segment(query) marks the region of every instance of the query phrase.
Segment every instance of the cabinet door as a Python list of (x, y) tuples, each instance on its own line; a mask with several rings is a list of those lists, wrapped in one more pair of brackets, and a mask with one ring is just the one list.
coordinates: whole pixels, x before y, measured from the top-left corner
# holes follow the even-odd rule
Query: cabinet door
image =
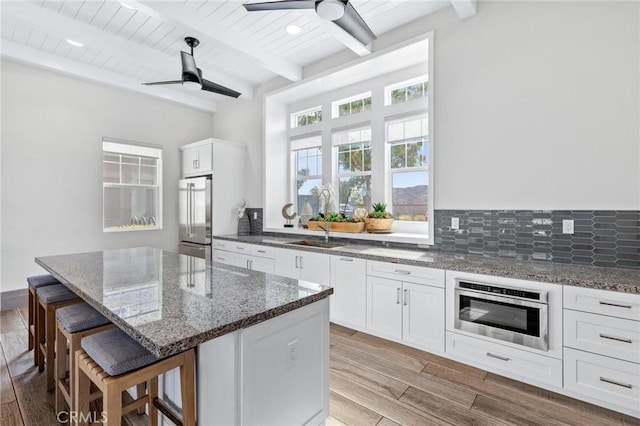
[(310, 252), (298, 252), (299, 260), (300, 279), (328, 286), (331, 285), (330, 260), (330, 256), (326, 254)]
[(250, 265), (252, 270), (258, 271), (271, 274), (275, 274), (275, 263), (273, 259), (257, 257), (252, 256), (250, 261)]
[(403, 284), (403, 323), (402, 340), (413, 346), (423, 348), (428, 350), (432, 349), (444, 352), (445, 334), (445, 317), (444, 306), (445, 302), (444, 289), (405, 282)]
[(215, 249), (213, 255), (213, 261), (215, 262), (246, 268), (248, 267), (247, 258), (246, 256), (237, 253), (221, 250)]
[(212, 171), (213, 144), (206, 144), (208, 145), (203, 145), (199, 147), (198, 160), (198, 173), (207, 173)]
[(300, 274), (299, 263), (300, 254), (295, 250), (281, 249), (276, 252), (276, 257), (275, 274), (295, 279), (299, 279)]
[(402, 336), (402, 309), (401, 298), (402, 282), (378, 277), (367, 276), (367, 329), (382, 337), (387, 337), (399, 340)]
[(330, 320), (348, 326), (360, 328), (365, 328), (366, 324), (366, 260), (349, 257), (339, 256), (331, 256), (331, 282), (335, 291), (331, 297), (331, 311)]
[(186, 149), (182, 151), (182, 172), (184, 176), (192, 175), (197, 173), (198, 152), (199, 148), (195, 146), (195, 148)]

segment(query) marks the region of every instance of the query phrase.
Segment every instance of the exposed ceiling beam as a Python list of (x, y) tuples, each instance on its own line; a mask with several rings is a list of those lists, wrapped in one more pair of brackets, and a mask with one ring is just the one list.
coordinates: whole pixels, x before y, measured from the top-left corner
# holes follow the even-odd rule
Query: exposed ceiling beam
[(320, 22), (323, 28), (334, 38), (348, 48), (361, 57), (371, 54), (371, 44), (367, 45), (364, 45), (348, 33), (334, 23), (316, 16), (316, 17)]
[[(10, 15), (43, 29), (64, 39), (68, 38), (79, 41), (87, 46), (103, 52), (107, 52), (118, 57), (127, 57), (132, 62), (165, 72), (169, 75), (180, 69), (180, 61), (179, 56), (169, 56), (147, 47), (120, 37), (112, 35), (99, 29), (59, 14), (29, 2), (12, 2), (2, 2), (2, 14)], [(219, 84), (233, 89), (242, 93), (242, 98), (253, 98), (253, 88), (246, 84), (203, 70), (204, 77)], [(168, 64), (177, 64), (172, 66), (168, 70)], [(174, 77), (179, 78), (179, 73)]]
[(298, 81), (302, 79), (303, 71), (301, 66), (280, 57), (261, 46), (257, 45), (241, 35), (233, 31), (212, 23), (193, 10), (181, 3), (175, 2), (149, 1), (127, 2), (142, 12), (158, 18), (167, 22), (173, 22), (185, 27), (192, 29), (196, 36), (215, 39), (219, 43), (226, 47), (246, 56), (262, 67), (276, 74), (293, 81)]
[(450, 0), (453, 6), (460, 19), (463, 20), (476, 15), (477, 11), (477, 0)]
[(162, 87), (156, 87), (152, 90), (149, 86), (144, 86), (136, 79), (97, 67), (69, 59), (3, 39), (1, 56), (20, 62), (58, 71), (85, 79), (96, 81), (112, 86), (118, 87), (161, 98), (192, 107), (209, 112), (216, 112), (216, 103), (212, 98), (211, 100), (191, 95), (183, 91)]

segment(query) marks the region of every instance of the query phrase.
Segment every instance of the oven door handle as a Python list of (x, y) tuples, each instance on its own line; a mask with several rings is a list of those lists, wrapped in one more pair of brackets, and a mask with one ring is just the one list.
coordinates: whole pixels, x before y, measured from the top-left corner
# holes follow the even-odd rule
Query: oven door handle
[(480, 300), (484, 300), (507, 303), (514, 305), (535, 308), (539, 308), (543, 306), (547, 306), (547, 304), (539, 302), (527, 301), (506, 296), (500, 296), (483, 292), (472, 291), (463, 289), (456, 288), (455, 291), (456, 296), (468, 296), (468, 297)]

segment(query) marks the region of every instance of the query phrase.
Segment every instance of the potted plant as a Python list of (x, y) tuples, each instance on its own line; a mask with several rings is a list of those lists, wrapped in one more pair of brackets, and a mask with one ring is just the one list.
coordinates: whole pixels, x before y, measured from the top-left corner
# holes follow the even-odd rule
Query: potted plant
[(391, 232), (391, 228), (393, 223), (393, 218), (391, 214), (386, 211), (387, 205), (383, 203), (376, 203), (372, 205), (373, 210), (368, 214), (368, 216), (365, 221), (367, 232), (372, 233), (387, 233)]

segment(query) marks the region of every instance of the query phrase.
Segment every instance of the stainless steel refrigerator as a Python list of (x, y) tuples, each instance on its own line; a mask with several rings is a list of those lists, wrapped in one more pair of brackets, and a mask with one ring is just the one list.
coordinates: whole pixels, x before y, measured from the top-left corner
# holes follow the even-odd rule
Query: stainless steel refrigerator
[(178, 216), (179, 224), (179, 253), (211, 260), (211, 242), (212, 228), (211, 224), (212, 214), (211, 202), (212, 202), (211, 177), (198, 177), (194, 178), (184, 179), (179, 181), (179, 212)]

